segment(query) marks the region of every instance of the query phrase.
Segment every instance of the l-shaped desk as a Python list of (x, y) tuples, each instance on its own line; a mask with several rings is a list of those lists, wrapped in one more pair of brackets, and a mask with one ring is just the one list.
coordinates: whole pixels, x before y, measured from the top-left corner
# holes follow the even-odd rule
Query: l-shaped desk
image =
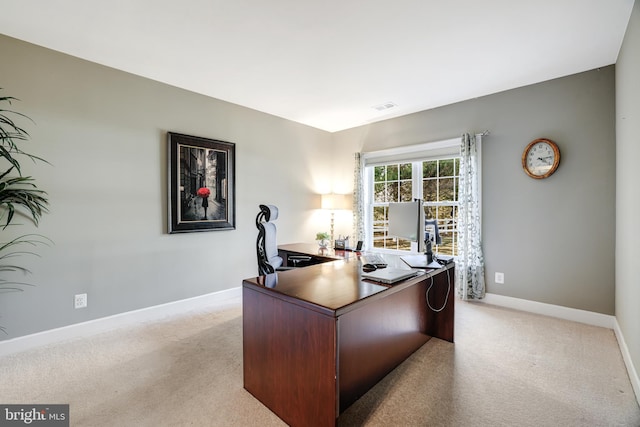
[[(432, 337), (454, 342), (454, 263), (436, 270), (428, 270), (391, 286), (362, 280), (362, 261), (357, 253), (329, 250), (319, 251), (317, 245), (293, 244), (279, 246), (280, 255), (286, 260), (289, 255), (310, 255), (317, 264), (244, 280), (243, 285), (243, 360), (244, 388), (288, 424), (294, 426), (335, 426), (339, 415), (379, 381)], [(384, 255), (390, 267), (409, 268), (396, 256)]]

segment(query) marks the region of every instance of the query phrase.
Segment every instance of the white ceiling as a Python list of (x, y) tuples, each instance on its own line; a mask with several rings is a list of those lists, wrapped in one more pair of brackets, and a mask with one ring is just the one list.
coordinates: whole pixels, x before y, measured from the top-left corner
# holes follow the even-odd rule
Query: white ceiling
[[(635, 0), (293, 0), (0, 0), (0, 33), (101, 64), (332, 132), (584, 71), (615, 63)], [(398, 106), (382, 112), (371, 107), (391, 101)]]

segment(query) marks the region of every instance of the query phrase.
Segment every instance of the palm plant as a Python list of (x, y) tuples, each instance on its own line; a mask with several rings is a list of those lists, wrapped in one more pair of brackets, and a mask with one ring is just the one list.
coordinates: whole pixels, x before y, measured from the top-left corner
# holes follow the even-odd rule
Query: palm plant
[[(0, 229), (4, 230), (12, 224), (17, 214), (22, 217), (26, 217), (37, 226), (42, 215), (47, 212), (48, 201), (46, 192), (38, 189), (32, 177), (22, 175), (19, 157), (25, 157), (37, 161), (48, 162), (21, 149), (19, 143), (29, 140), (29, 134), (10, 118), (16, 116), (31, 120), (26, 116), (20, 113), (2, 108), (5, 105), (17, 99), (9, 96), (0, 96)], [(17, 237), (5, 242), (0, 243), (0, 292), (22, 290), (21, 286), (29, 284), (23, 282), (11, 280), (4, 277), (6, 272), (16, 272), (29, 273), (29, 269), (13, 264), (9, 259), (25, 254), (38, 255), (30, 251), (21, 249), (30, 246), (34, 246), (49, 241), (45, 237), (35, 234), (28, 234)], [(7, 169), (1, 173), (4, 161)]]

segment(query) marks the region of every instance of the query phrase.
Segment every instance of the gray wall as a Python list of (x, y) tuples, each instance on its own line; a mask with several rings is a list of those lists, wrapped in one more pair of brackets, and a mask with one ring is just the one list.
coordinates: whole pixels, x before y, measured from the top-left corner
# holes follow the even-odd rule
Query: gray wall
[(640, 369), (640, 310), (638, 306), (640, 302), (640, 280), (636, 263), (640, 260), (640, 220), (640, 187), (638, 183), (638, 164), (640, 157), (640, 5), (636, 0), (616, 67), (616, 118), (617, 140), (617, 212), (616, 222), (617, 226), (616, 243), (616, 316), (634, 365), (636, 369)]
[[(35, 231), (52, 239), (55, 245), (36, 249), (42, 258), (19, 257), (18, 263), (32, 269), (33, 274), (24, 279), (36, 286), (26, 287), (24, 292), (0, 294), (0, 323), (9, 333), (0, 335), (1, 340), (123, 312), (239, 286), (242, 279), (257, 274), (255, 250), (255, 217), (260, 203), (272, 203), (280, 206), (279, 237), (282, 244), (303, 239), (312, 243), (319, 224), (328, 220), (316, 206), (314, 194), (327, 189), (326, 176), (331, 144), (331, 134), (262, 113), (185, 91), (5, 37), (0, 35), (0, 86), (3, 94), (20, 98), (12, 107), (32, 118), (36, 124), (20, 122), (32, 135), (28, 150), (48, 160), (53, 166), (24, 162), (25, 173), (33, 175), (41, 188), (49, 192), (51, 207), (38, 229), (27, 225), (2, 232), (3, 241), (11, 236)], [(166, 131), (236, 142), (236, 164), (237, 230), (173, 235), (166, 235)], [(88, 308), (75, 310), (72, 303), (74, 293), (88, 293)]]
[[(483, 213), (488, 292), (609, 314), (614, 313), (615, 150), (614, 67), (609, 67), (340, 132), (333, 135), (258, 112), (127, 74), (5, 37), (0, 37), (0, 51), (7, 60), (0, 63), (3, 92), (22, 99), (15, 107), (33, 118), (38, 125), (27, 125), (32, 136), (31, 151), (49, 160), (53, 166), (24, 164), (26, 169), (50, 195), (53, 206), (37, 231), (26, 226), (9, 233), (39, 232), (53, 239), (56, 245), (38, 250), (42, 257), (23, 261), (35, 273), (27, 279), (36, 286), (21, 293), (0, 294), (0, 324), (9, 330), (9, 338), (241, 285), (241, 279), (255, 274), (254, 220), (258, 204), (267, 202), (280, 205), (279, 242), (312, 241), (315, 232), (328, 228), (326, 213), (317, 210), (315, 193), (352, 191), (353, 153), (450, 138), (465, 132), (492, 131), (484, 140)], [(166, 130), (236, 142), (237, 146), (237, 230), (231, 231), (166, 235)], [(562, 165), (551, 178), (540, 181), (526, 177), (519, 164), (522, 151), (530, 140), (542, 136), (556, 140), (562, 151)], [(89, 308), (73, 310), (72, 296), (83, 291), (89, 294)], [(336, 233), (350, 233), (351, 220), (337, 216)], [(505, 272), (505, 285), (492, 283), (495, 271)]]
[[(335, 169), (346, 169), (352, 162), (352, 153), (359, 150), (364, 152), (450, 138), (466, 132), (477, 133), (489, 129), (491, 134), (483, 139), (483, 245), (486, 262), (487, 291), (491, 293), (608, 314), (614, 314), (615, 154), (615, 105), (614, 66), (591, 71), (344, 131), (334, 135), (337, 157), (344, 159)], [(540, 137), (550, 138), (559, 144), (562, 163), (553, 176), (543, 180), (532, 180), (522, 171), (521, 153), (530, 141)], [(505, 273), (505, 284), (493, 283), (496, 271)]]

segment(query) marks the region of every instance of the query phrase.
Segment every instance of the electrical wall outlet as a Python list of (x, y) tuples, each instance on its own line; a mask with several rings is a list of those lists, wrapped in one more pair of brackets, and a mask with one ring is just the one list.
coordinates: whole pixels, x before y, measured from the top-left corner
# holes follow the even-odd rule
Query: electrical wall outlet
[(500, 272), (496, 272), (495, 275), (495, 283), (498, 284), (504, 284), (504, 273)]
[(82, 294), (76, 294), (74, 297), (74, 307), (75, 309), (88, 307), (87, 306), (87, 294), (86, 293)]

